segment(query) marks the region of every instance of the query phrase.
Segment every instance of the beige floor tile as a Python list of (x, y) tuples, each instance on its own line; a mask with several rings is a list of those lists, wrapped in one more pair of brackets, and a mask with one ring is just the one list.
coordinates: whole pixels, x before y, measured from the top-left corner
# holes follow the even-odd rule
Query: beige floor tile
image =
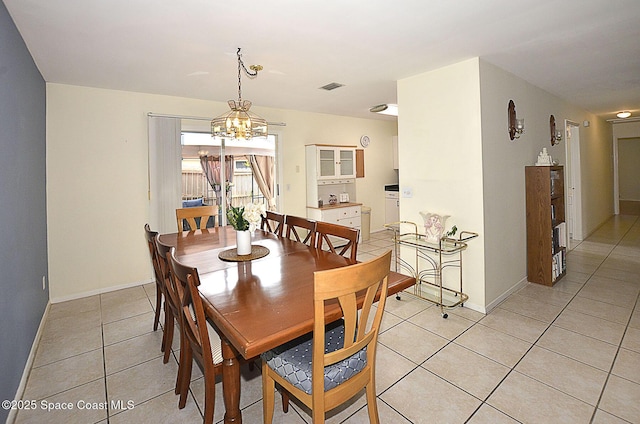
[(565, 306), (572, 299), (573, 295), (554, 289), (554, 288), (534, 283), (528, 283), (516, 293), (545, 303), (548, 303), (560, 306)]
[(519, 422), (505, 414), (492, 407), (487, 404), (483, 404), (476, 412), (466, 424), (516, 424)]
[(431, 422), (436, 423), (464, 423), (480, 405), (481, 401), (422, 368), (418, 368), (380, 396), (383, 401), (391, 405), (412, 422), (417, 423)]
[[(291, 405), (288, 413), (284, 413), (282, 410), (282, 405), (280, 396), (276, 393), (274, 409), (273, 423), (284, 424), (305, 424), (307, 423), (295, 406)], [(260, 401), (250, 405), (247, 407), (241, 410), (243, 423), (259, 423), (263, 422), (263, 404), (261, 399)], [(217, 416), (217, 411), (215, 415)]]
[(599, 340), (553, 325), (544, 334), (536, 344), (536, 345), (574, 359), (604, 371), (609, 371), (615, 357), (618, 346)]
[(103, 307), (109, 307), (118, 304), (125, 303), (145, 298), (149, 298), (148, 297), (142, 285), (128, 288), (105, 293), (100, 295), (101, 303)]
[(447, 381), (455, 385), (480, 399), (485, 399), (507, 374), (511, 369), (456, 344), (453, 343), (448, 345), (433, 356), (421, 366)]
[(150, 361), (142, 363), (114, 374), (107, 376), (106, 380), (108, 401), (122, 401), (126, 403), (130, 400), (136, 405), (170, 391), (173, 393), (177, 374), (177, 364), (171, 360), (166, 364), (162, 364), (162, 358), (157, 358)]
[(625, 327), (622, 325), (578, 312), (567, 308), (557, 319), (554, 323), (554, 325), (591, 337), (613, 344), (618, 344), (622, 338)]
[(100, 308), (100, 297), (97, 295), (79, 299), (51, 304), (47, 320), (53, 320), (65, 317), (76, 317), (80, 314), (86, 312), (99, 312)]
[[(351, 416), (366, 405), (366, 397), (364, 389), (346, 402), (338, 406), (331, 410), (326, 412), (325, 417), (326, 424), (337, 424), (345, 422), (348, 422), (349, 417)], [(310, 409), (304, 405), (296, 398), (292, 398), (290, 405), (306, 422), (311, 423), (312, 421), (312, 414)], [(276, 397), (280, 397), (280, 395), (276, 395)], [(274, 418), (274, 424), (276, 421)]]
[(48, 317), (43, 330), (43, 336), (49, 334), (57, 333), (59, 335), (66, 332), (81, 331), (91, 328), (101, 327), (101, 310), (99, 308), (94, 310), (83, 311), (76, 314), (64, 314), (54, 317)]
[(631, 272), (636, 274), (640, 274), (640, 256), (636, 255), (620, 255), (616, 253), (612, 253), (604, 260), (603, 267), (605, 268), (612, 269), (610, 268)]
[(633, 283), (638, 281), (638, 274), (633, 272), (622, 270), (610, 268), (604, 268), (604, 267), (597, 270), (594, 274), (596, 277), (600, 277), (618, 280), (620, 281)]
[(467, 319), (475, 322), (479, 321), (486, 316), (486, 314), (474, 310), (468, 307), (454, 307), (456, 308), (451, 308), (447, 310), (450, 315), (456, 315)]
[(565, 293), (571, 294), (575, 294), (583, 287), (584, 283), (583, 281), (582, 283), (571, 281), (565, 276), (554, 284), (553, 289), (556, 290), (561, 291)]
[(171, 391), (138, 404), (133, 404), (132, 408), (119, 411), (112, 411), (110, 416), (109, 423), (114, 424), (147, 423), (194, 423), (202, 421), (202, 415), (193, 401), (187, 403), (184, 409), (178, 409), (178, 404), (179, 396), (175, 395), (173, 391)]
[(100, 327), (91, 326), (83, 329), (70, 330), (65, 328), (55, 330), (49, 329), (45, 331), (39, 343), (34, 362), (34, 366), (37, 367), (52, 363), (84, 353), (101, 348), (102, 346), (102, 335)]
[(625, 308), (608, 303), (584, 297), (579, 294), (569, 303), (568, 308), (589, 315), (601, 318), (606, 320), (615, 322), (621, 324), (626, 325), (632, 312), (632, 308)]
[[(103, 325), (103, 334), (105, 346), (135, 337), (148, 333), (153, 332), (153, 327), (154, 313), (151, 311), (143, 314), (106, 324)], [(159, 325), (157, 332), (162, 332), (161, 326)]]
[[(107, 418), (107, 408), (105, 392), (104, 380), (99, 379), (92, 382), (84, 384), (50, 397), (48, 397), (43, 401), (36, 402), (36, 408), (32, 410), (21, 410), (18, 414), (15, 424), (65, 423), (95, 423)], [(55, 405), (67, 405), (65, 410)]]
[(554, 352), (534, 346), (516, 367), (515, 370), (592, 405), (596, 405), (607, 376), (606, 372)]
[(513, 370), (491, 396), (486, 403), (519, 421), (525, 423), (539, 423), (543, 424), (552, 423), (556, 424), (565, 423), (569, 424), (582, 423), (589, 423), (594, 407), (575, 398), (524, 375)]
[[(378, 399), (377, 404), (378, 412), (380, 423), (407, 424), (412, 423), (409, 421), (396, 411), (384, 402)], [(352, 424), (369, 424), (370, 422), (366, 405), (360, 409), (357, 413), (348, 418), (345, 423)]]
[(162, 356), (161, 348), (162, 334), (159, 332), (146, 333), (146, 334), (104, 347), (106, 373), (109, 375), (130, 367)]
[(32, 369), (27, 382), (23, 398), (42, 400), (59, 393), (104, 377), (103, 358), (102, 349), (97, 349), (92, 351), (84, 353), (46, 365)]
[(379, 335), (379, 342), (394, 351), (399, 353), (416, 364), (420, 364), (430, 356), (447, 344), (447, 340), (422, 328), (408, 322), (404, 322)]
[(376, 393), (381, 393), (410, 372), (416, 367), (416, 364), (379, 342), (376, 351)]
[(640, 353), (640, 329), (628, 327), (627, 329), (621, 346), (627, 349)]
[(635, 328), (639, 328), (640, 330), (640, 307), (636, 306), (635, 312), (633, 313), (629, 323), (629, 326)]
[(397, 300), (395, 296), (389, 297), (386, 302), (385, 307), (385, 314), (388, 313), (395, 315), (401, 318), (406, 319), (426, 309), (433, 307), (433, 304), (420, 299), (412, 295), (401, 293), (401, 300)]
[(586, 273), (574, 271), (568, 271), (565, 275), (557, 284), (564, 281), (568, 281), (573, 283), (582, 284), (586, 283), (587, 280), (591, 277), (591, 273)]
[(470, 329), (458, 338), (454, 343), (458, 344), (508, 367), (513, 367), (524, 355), (531, 346), (531, 344), (522, 340), (480, 324), (477, 324)]
[(484, 318), (480, 322), (481, 324), (494, 329), (526, 341), (532, 343), (536, 341), (550, 324), (498, 307), (492, 311)]
[(636, 423), (640, 422), (640, 389), (640, 385), (614, 375), (611, 375), (604, 390), (599, 406), (599, 408), (609, 413), (628, 421), (632, 423)]
[(588, 263), (581, 263), (567, 260), (567, 272), (578, 272), (591, 274), (591, 273), (595, 272), (598, 267), (598, 264)]
[(623, 420), (600, 409), (598, 409), (595, 414), (591, 424), (628, 424), (628, 421)]
[(103, 323), (108, 323), (146, 313), (153, 310), (149, 300), (145, 295), (145, 298), (135, 299), (128, 302), (118, 303), (113, 303), (109, 306), (102, 305), (102, 319)]
[(458, 315), (450, 314), (445, 320), (441, 315), (439, 307), (434, 307), (423, 311), (413, 316), (408, 321), (449, 340), (453, 340), (473, 325), (476, 323)]
[(640, 385), (640, 353), (632, 351), (627, 349), (621, 348), (618, 353), (612, 371), (612, 373), (618, 376), (632, 381)]
[(563, 306), (551, 304), (524, 296), (517, 294), (513, 294), (498, 306), (501, 308), (506, 309), (550, 324), (558, 315), (562, 310)]

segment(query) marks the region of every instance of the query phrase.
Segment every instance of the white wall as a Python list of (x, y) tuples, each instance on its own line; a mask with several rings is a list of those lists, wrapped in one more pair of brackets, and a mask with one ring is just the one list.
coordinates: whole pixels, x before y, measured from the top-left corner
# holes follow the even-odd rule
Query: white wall
[[(563, 130), (565, 119), (582, 124), (586, 119), (592, 123), (589, 127), (580, 126), (583, 228), (583, 234), (589, 234), (613, 214), (612, 204), (613, 188), (611, 137), (610, 125), (593, 115), (481, 59), (480, 70), (482, 109), (482, 120), (485, 235), (486, 295), (487, 306), (490, 310), (520, 283), (526, 281), (526, 224), (524, 167), (535, 164), (539, 152), (546, 147), (550, 155), (561, 165), (566, 165), (565, 144), (564, 140), (553, 147), (550, 142), (549, 116), (554, 114), (557, 130)], [(518, 139), (510, 141), (507, 130), (507, 108), (509, 100), (515, 100), (517, 118), (525, 118), (525, 133)]]
[[(429, 210), (452, 215), (446, 227), (455, 224), (461, 229), (479, 232), (481, 237), (470, 242), (464, 261), (464, 290), (470, 297), (467, 305), (479, 310), (489, 310), (526, 280), (526, 243), (524, 167), (535, 163), (538, 154), (544, 146), (561, 165), (565, 163), (565, 142), (552, 147), (550, 143), (549, 116), (553, 114), (559, 129), (563, 128), (565, 119), (580, 123), (588, 119), (592, 124), (588, 127), (580, 127), (584, 235), (590, 233), (613, 214), (612, 138), (610, 125), (592, 114), (568, 103), (487, 62), (476, 58), (403, 80), (398, 83), (400, 158), (400, 186), (413, 188), (413, 198), (401, 200), (401, 219), (421, 222), (418, 211)], [(525, 132), (518, 140), (510, 141), (507, 130), (507, 106), (510, 99), (514, 99), (518, 118), (525, 118)]]
[[(54, 302), (141, 283), (151, 280), (151, 270), (143, 228), (148, 219), (148, 187), (147, 112), (191, 116), (215, 116), (227, 109), (227, 104), (200, 100), (47, 83), (47, 211), (50, 296)], [(391, 137), (397, 133), (396, 122), (360, 119), (255, 107), (255, 112), (274, 122), (286, 122), (286, 127), (273, 127), (283, 143), (285, 189), (283, 194), (284, 213), (305, 215), (305, 176), (304, 145), (312, 143), (355, 145), (362, 134), (368, 134), (373, 142), (365, 152), (365, 178), (357, 180), (358, 200), (372, 207), (372, 229), (382, 228), (384, 211), (383, 185), (397, 178), (392, 168)]]
[[(424, 233), (423, 221), (418, 212), (425, 211), (451, 215), (446, 224), (447, 229), (454, 225), (461, 229), (480, 233), (480, 238), (471, 241), (464, 257), (464, 290), (470, 297), (467, 306), (483, 311), (485, 303), (483, 201), (482, 148), (480, 109), (480, 82), (478, 74), (479, 60), (473, 59), (426, 73), (398, 81), (398, 101), (400, 113), (398, 124), (400, 181), (401, 197), (404, 189), (411, 189), (414, 195), (410, 198), (402, 197), (400, 203), (400, 220), (419, 223), (419, 232)], [(411, 252), (404, 251), (403, 259), (411, 260)]]

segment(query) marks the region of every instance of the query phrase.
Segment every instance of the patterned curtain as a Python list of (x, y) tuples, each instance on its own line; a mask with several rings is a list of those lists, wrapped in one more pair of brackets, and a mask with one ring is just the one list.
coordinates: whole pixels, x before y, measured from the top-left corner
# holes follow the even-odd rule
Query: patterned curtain
[[(217, 204), (221, 205), (221, 191), (222, 187), (220, 179), (221, 171), (221, 162), (219, 156), (201, 156), (200, 161), (202, 169), (206, 177), (208, 182), (216, 194)], [(225, 170), (227, 193), (227, 204), (229, 205), (231, 200), (230, 197), (230, 185), (233, 181), (233, 161), (234, 157), (228, 154), (225, 158)]]
[(260, 190), (267, 201), (267, 209), (274, 211), (276, 208), (274, 195), (275, 183), (274, 179), (275, 173), (275, 161), (273, 156), (266, 156), (248, 155), (249, 159), (255, 181), (256, 181)]

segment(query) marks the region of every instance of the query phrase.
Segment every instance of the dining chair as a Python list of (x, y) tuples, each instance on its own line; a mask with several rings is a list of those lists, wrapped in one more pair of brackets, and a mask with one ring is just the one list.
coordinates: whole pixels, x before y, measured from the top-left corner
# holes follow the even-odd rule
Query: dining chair
[[(370, 423), (379, 423), (375, 389), (375, 359), (377, 339), (386, 300), (392, 252), (388, 252), (370, 261), (314, 273), (314, 319), (313, 332), (262, 354), (263, 406), (263, 423), (272, 423), (276, 383), (312, 410), (313, 424), (324, 423), (325, 412), (347, 401), (365, 388)], [(342, 309), (343, 319), (332, 323), (326, 321), (326, 309), (338, 307)], [(378, 308), (372, 306), (378, 291), (380, 292)], [(362, 309), (358, 314), (358, 297), (362, 300)], [(336, 285), (337, 280), (342, 284)]]
[(205, 400), (204, 423), (213, 423), (215, 404), (215, 388), (216, 376), (222, 373), (222, 358), (221, 340), (217, 332), (206, 319), (202, 302), (198, 289), (200, 282), (197, 269), (180, 263), (175, 256), (175, 248), (171, 248), (169, 255), (169, 264), (172, 278), (178, 290), (181, 302), (180, 309), (183, 325), (182, 334), (185, 342), (181, 346), (181, 351), (179, 369), (179, 390), (180, 394), (179, 409), (185, 406), (190, 384), (193, 360), (197, 362), (204, 375), (205, 389)]
[[(158, 233), (151, 230), (148, 222), (144, 227), (149, 250), (153, 266), (156, 289), (156, 303), (153, 330), (156, 331), (158, 327), (160, 315), (160, 311), (162, 306), (162, 301), (164, 294), (163, 283), (157, 257), (157, 251), (154, 239)], [(164, 342), (162, 345), (162, 351), (164, 351)]]
[(360, 230), (358, 229), (336, 224), (318, 221), (316, 227), (316, 232), (317, 248), (321, 250), (327, 250), (345, 257), (345, 254), (350, 251), (349, 257), (352, 261), (356, 261), (359, 235)]
[(279, 236), (282, 236), (284, 225), (285, 215), (277, 212), (267, 210), (262, 217), (260, 229), (270, 232)]
[[(168, 362), (172, 346), (174, 333), (174, 326), (177, 322), (180, 333), (180, 342), (181, 350), (180, 354), (182, 357), (182, 329), (183, 325), (181, 319), (179, 306), (180, 302), (178, 292), (170, 273), (169, 260), (169, 253), (172, 246), (164, 244), (159, 239), (157, 235), (154, 240), (156, 245), (159, 268), (161, 272), (161, 278), (164, 284), (165, 300), (164, 314), (165, 314), (164, 324), (163, 347), (164, 355), (163, 360), (164, 364)], [(179, 393), (178, 378), (176, 381), (176, 389), (175, 394)]]
[(218, 215), (218, 205), (213, 205), (211, 206), (202, 206), (182, 208), (176, 209), (176, 216), (178, 232), (185, 230), (185, 222), (188, 226), (188, 231), (193, 231), (197, 229), (206, 229), (210, 217), (213, 217), (214, 226)]
[(285, 226), (286, 230), (285, 237), (311, 246), (315, 246), (316, 221), (305, 218), (289, 215), (285, 215)]

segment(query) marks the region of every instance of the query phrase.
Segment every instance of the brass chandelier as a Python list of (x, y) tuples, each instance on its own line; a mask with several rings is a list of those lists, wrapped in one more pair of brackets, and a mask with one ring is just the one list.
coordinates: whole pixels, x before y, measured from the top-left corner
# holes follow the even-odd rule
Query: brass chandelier
[(268, 133), (268, 128), (267, 121), (263, 118), (249, 111), (252, 104), (249, 100), (242, 100), (241, 89), (241, 77), (243, 69), (248, 77), (256, 77), (259, 71), (263, 69), (261, 65), (251, 65), (249, 71), (245, 66), (240, 55), (241, 47), (237, 49), (238, 68), (238, 100), (229, 100), (228, 104), (231, 110), (228, 112), (213, 119), (211, 123), (212, 136), (217, 137), (237, 139), (250, 139), (253, 137), (266, 137)]

